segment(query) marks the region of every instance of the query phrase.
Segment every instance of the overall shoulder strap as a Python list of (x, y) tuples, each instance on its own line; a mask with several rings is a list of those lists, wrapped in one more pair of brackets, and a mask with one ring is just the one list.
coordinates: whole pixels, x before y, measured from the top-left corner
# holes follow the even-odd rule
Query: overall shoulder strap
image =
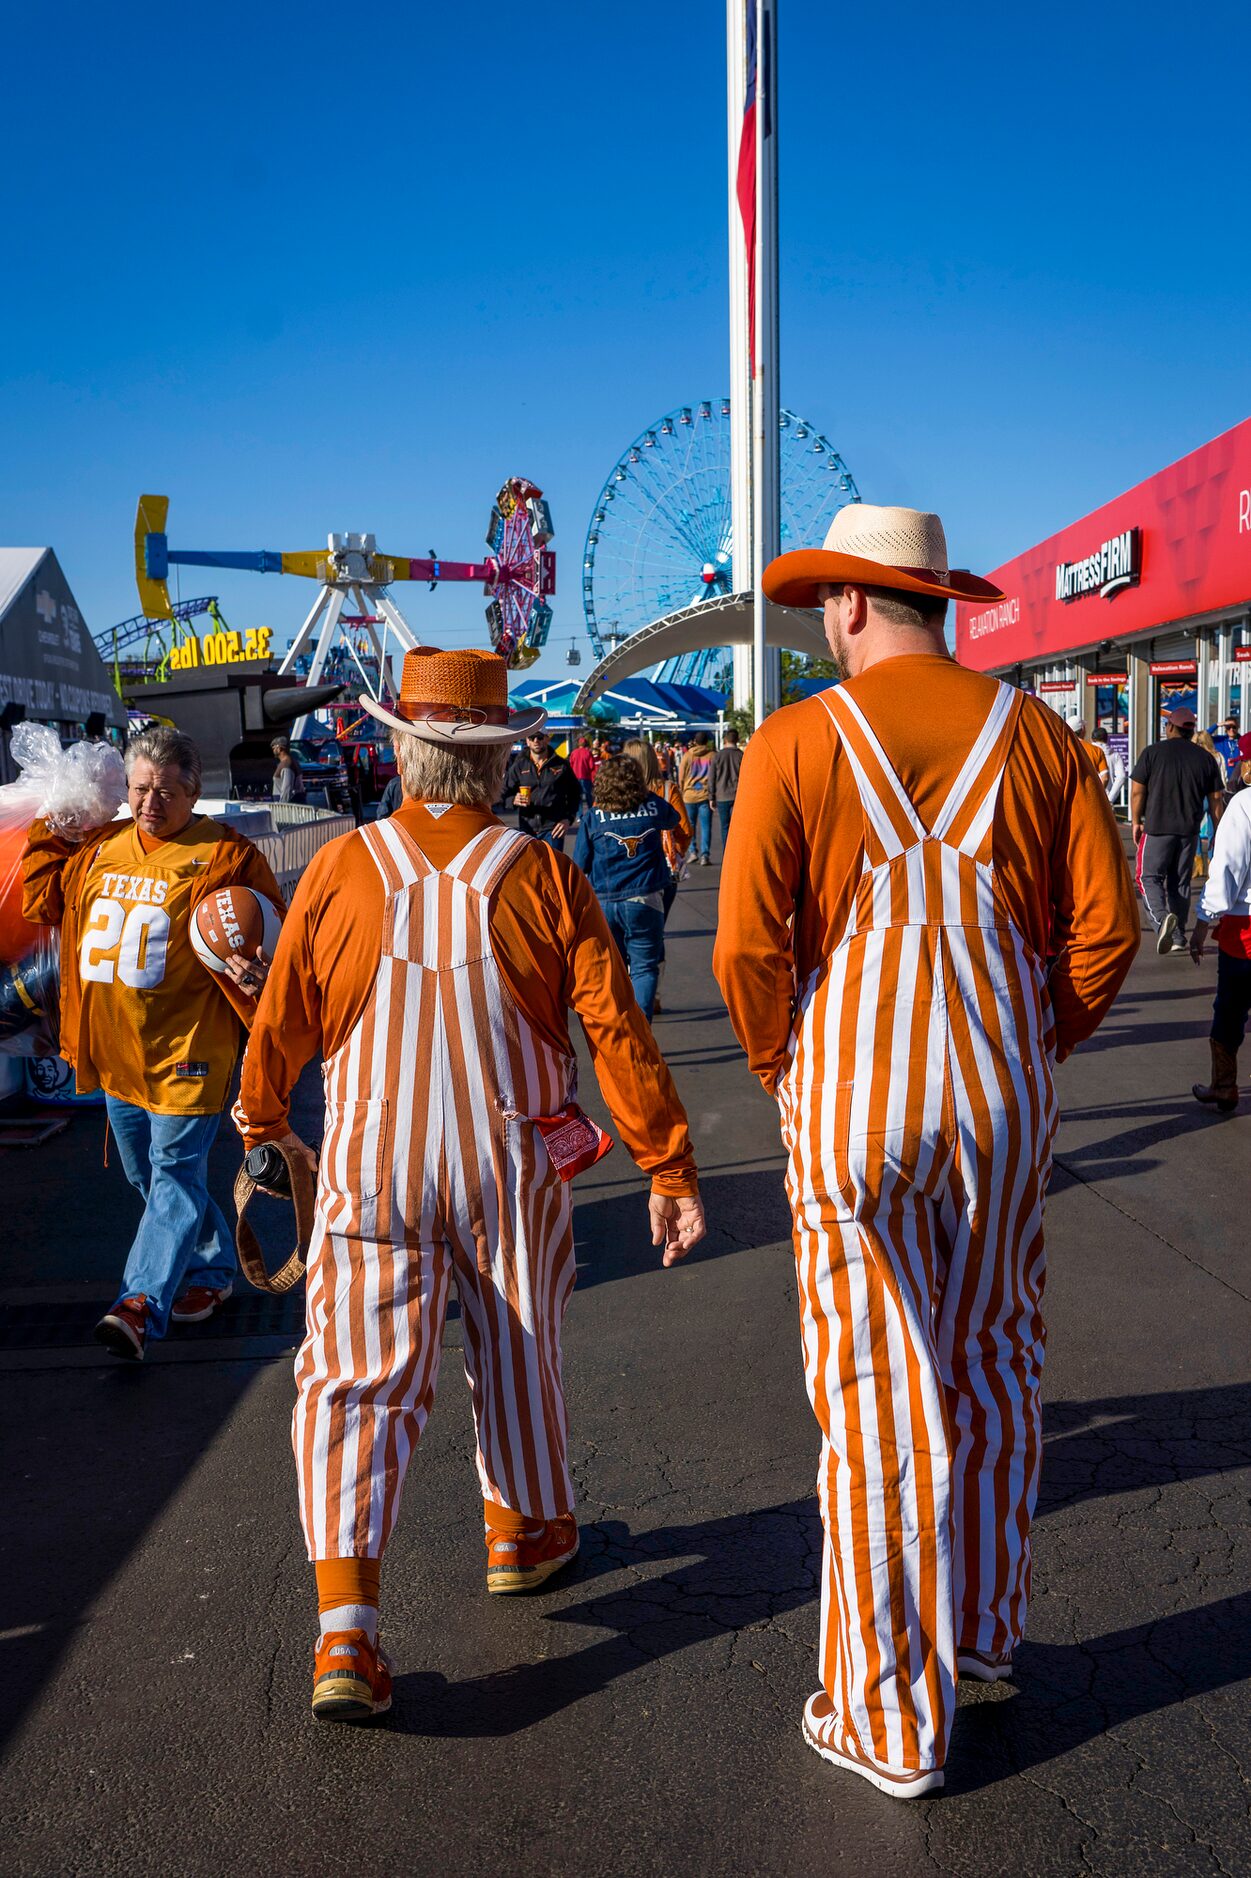
[(412, 885), (435, 870), (420, 849), (392, 819), (388, 817), (361, 827), (357, 832), (378, 869), (388, 893), (394, 893)]
[(841, 685), (819, 694), (841, 737), (856, 782), (867, 827), (871, 829), (887, 858), (895, 857), (926, 838), (927, 832), (865, 715)]
[(1001, 680), (987, 718), (934, 824), (935, 837), (971, 856), (981, 851), (991, 827), (1010, 746), (1020, 714), (1022, 694), (1014, 687)]
[(492, 892), (508, 869), (532, 838), (519, 830), (496, 824), (482, 830), (465, 845), (442, 872), (460, 881), (476, 893), (486, 896)]

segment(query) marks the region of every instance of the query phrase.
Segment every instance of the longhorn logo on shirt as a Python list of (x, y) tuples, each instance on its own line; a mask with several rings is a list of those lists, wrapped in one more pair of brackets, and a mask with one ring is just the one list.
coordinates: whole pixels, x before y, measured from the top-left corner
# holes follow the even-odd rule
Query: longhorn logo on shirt
[(626, 836), (618, 834), (611, 830), (605, 830), (611, 837), (619, 842), (626, 850), (629, 858), (633, 860), (636, 856), (639, 848), (645, 838), (645, 834), (641, 835)]

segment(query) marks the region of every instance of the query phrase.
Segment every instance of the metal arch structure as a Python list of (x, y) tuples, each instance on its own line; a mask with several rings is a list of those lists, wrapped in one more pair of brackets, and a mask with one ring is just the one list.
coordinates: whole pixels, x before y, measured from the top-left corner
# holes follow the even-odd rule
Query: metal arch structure
[[(650, 624), (606, 652), (583, 682), (573, 705), (573, 715), (583, 715), (604, 690), (638, 673), (689, 652), (718, 651), (731, 645), (751, 645), (754, 627), (754, 600), (751, 592), (720, 594), (694, 603)], [(766, 638), (767, 644), (815, 658), (829, 658), (821, 616), (816, 612), (766, 603)]]
[[(594, 505), (584, 548), (582, 583), (586, 627), (598, 660), (644, 626), (733, 591), (734, 530), (731, 467), (732, 404), (729, 397), (677, 407), (638, 435), (613, 467)], [(835, 510), (860, 497), (849, 468), (828, 439), (800, 416), (786, 409), (779, 414), (782, 546), (808, 545), (823, 535)], [(708, 647), (684, 660), (682, 682), (699, 682), (720, 648)]]
[[(433, 551), (425, 558), (380, 553), (373, 534), (330, 534), (324, 551), (222, 551), (170, 549), (166, 532), (169, 498), (147, 494), (139, 499), (135, 531), (135, 569), (144, 620), (168, 622), (175, 616), (168, 589), (169, 570), (183, 565), (298, 575), (318, 581), (318, 594), (278, 670), (285, 675), (313, 645), (307, 684), (319, 684), (349, 598), (369, 639), (378, 664), (379, 684), (399, 695), (386, 641), (393, 633), (399, 652), (414, 650), (419, 642), (389, 590), (397, 581), (425, 581), (432, 591), (443, 581), (481, 583), (488, 598), (486, 614), (491, 643), (512, 669), (525, 669), (540, 655), (550, 629), (556, 570), (550, 510), (538, 485), (514, 476), (500, 488), (492, 508), (486, 537), (490, 555), (481, 563), (444, 561)], [(301, 719), (294, 734), (304, 734), (307, 721)]]

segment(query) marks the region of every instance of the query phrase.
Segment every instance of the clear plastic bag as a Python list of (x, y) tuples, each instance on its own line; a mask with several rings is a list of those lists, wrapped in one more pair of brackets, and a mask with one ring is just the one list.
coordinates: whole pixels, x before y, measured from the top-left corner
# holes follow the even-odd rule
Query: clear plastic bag
[(54, 831), (72, 841), (111, 821), (126, 796), (125, 768), (120, 754), (110, 745), (81, 742), (63, 750), (56, 732), (46, 726), (20, 723), (11, 734), (10, 748), (21, 773), (14, 782), (0, 786), (0, 966), (24, 960), (36, 946), (44, 929), (26, 922), (22, 915), (22, 857), (31, 823), (42, 816)]
[(16, 962), (0, 963), (0, 1055), (39, 1057), (55, 1056), (59, 1049), (59, 934), (55, 928), (36, 927), (34, 945)]
[(11, 791), (21, 791), (24, 801), (37, 791), (37, 805), (28, 819), (43, 818), (54, 832), (73, 839), (112, 820), (128, 793), (123, 758), (110, 743), (78, 742), (63, 750), (56, 733), (47, 726), (22, 723), (11, 734), (10, 751), (21, 773), (17, 782), (0, 789), (0, 800)]

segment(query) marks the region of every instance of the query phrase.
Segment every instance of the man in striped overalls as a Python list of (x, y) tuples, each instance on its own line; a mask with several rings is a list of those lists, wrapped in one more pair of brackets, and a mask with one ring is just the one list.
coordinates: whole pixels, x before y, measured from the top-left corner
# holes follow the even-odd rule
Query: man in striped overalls
[(1116, 825), (1090, 761), (1060, 718), (1011, 687), (956, 666), (942, 634), (948, 597), (1001, 598), (986, 581), (950, 571), (937, 516), (854, 504), (839, 513), (822, 550), (784, 554), (765, 571), (765, 592), (787, 605), (823, 604), (827, 639), (843, 684), (772, 716), (747, 746), (722, 884), (715, 970), (752, 1068), (778, 1099), (788, 1156), (806, 1382), (823, 1437), (818, 1489), (825, 1536), (821, 1616), (821, 1688), (804, 1706), (804, 1736), (824, 1758), (900, 1798), (941, 1786), (958, 1677), (1007, 1678), (1023, 1632), (1029, 1588), (1029, 1531), (1039, 1475), (1044, 1203), (1056, 1116), (1052, 1066), (1098, 1026), (1137, 950), (1140, 926)]
[[(380, 1568), (407, 1468), (433, 1402), (450, 1283), (459, 1295), (486, 1530), (488, 1592), (535, 1590), (577, 1554), (561, 1374), (560, 1325), (575, 1279), (569, 1177), (596, 1157), (605, 1140), (578, 1108), (568, 1009), (578, 1012), (608, 1108), (634, 1160), (651, 1174), (650, 1233), (670, 1266), (703, 1236), (703, 1217), (685, 1116), (588, 881), (562, 854), (493, 816), (510, 745), (544, 719), (543, 711), (509, 712), (505, 663), (492, 653), (421, 650), (408, 653), (394, 711), (360, 700), (393, 731), (406, 798), (397, 813), (322, 848), (300, 881), (252, 1034), (236, 1113), (248, 1146), (282, 1141), (318, 1165), (317, 1211), (308, 1259), (307, 1336), (298, 1357), (294, 1434), (301, 1516), (322, 1609), (312, 1708), (322, 1718), (357, 1720), (390, 1704), (390, 1671), (376, 1644)], [(318, 1161), (289, 1131), (288, 1098), (301, 1068), (322, 1054), (327, 1123)]]

